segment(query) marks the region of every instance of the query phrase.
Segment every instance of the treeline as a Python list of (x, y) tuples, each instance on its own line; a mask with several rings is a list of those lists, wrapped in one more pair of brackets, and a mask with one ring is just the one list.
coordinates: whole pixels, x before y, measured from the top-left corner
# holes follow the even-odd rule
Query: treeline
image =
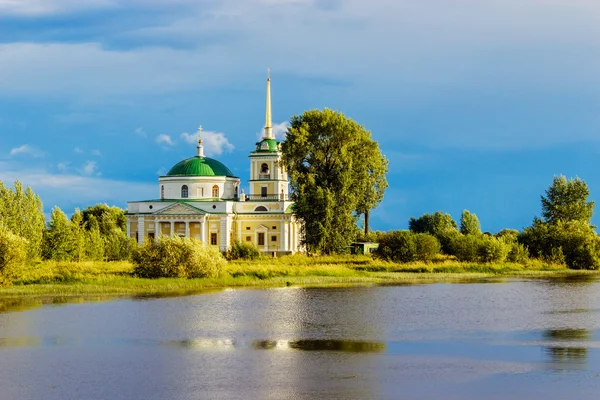
[(374, 232), (361, 239), (380, 243), (376, 255), (384, 259), (401, 262), (419, 261), (429, 261), (439, 254), (454, 256), (458, 261), (502, 263), (506, 261), (526, 264), (531, 257), (554, 263), (563, 264), (573, 269), (598, 269), (600, 265), (600, 239), (591, 223), (595, 202), (588, 201), (589, 189), (586, 183), (580, 179), (567, 179), (563, 176), (555, 177), (552, 184), (541, 198), (543, 216), (534, 218), (532, 225), (525, 228), (520, 232), (513, 229), (505, 229), (495, 234), (481, 231), (480, 223), (476, 215), (466, 210), (462, 213), (459, 226), (448, 213), (438, 212), (410, 219), (408, 225), (409, 231)]
[(78, 261), (112, 261), (129, 259), (136, 243), (126, 235), (126, 218), (123, 210), (117, 207), (110, 207), (104, 204), (90, 207), (82, 211), (76, 209), (70, 220), (60, 208), (56, 207), (51, 212), (50, 221), (46, 224), (42, 203), (39, 197), (28, 187), (24, 189), (20, 182), (16, 181), (13, 188), (7, 187), (0, 180), (0, 275), (5, 276), (9, 269), (22, 268), (25, 264), (39, 260)]

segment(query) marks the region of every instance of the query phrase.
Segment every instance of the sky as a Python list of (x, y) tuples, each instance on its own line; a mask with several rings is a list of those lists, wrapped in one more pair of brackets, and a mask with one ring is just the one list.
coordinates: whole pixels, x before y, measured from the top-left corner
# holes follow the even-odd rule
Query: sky
[(478, 215), (484, 231), (496, 232), (504, 228), (522, 229), (541, 213), (540, 198), (555, 176), (580, 177), (588, 183), (592, 200), (600, 200), (600, 73), (600, 2), (591, 0), (157, 0), (0, 0), (0, 180), (10, 186), (17, 178), (41, 196), (47, 213), (56, 205), (68, 213), (100, 202), (125, 207), (127, 202), (158, 197), (157, 178), (178, 161), (195, 155), (195, 131), (202, 124), (207, 155), (225, 163), (248, 186), (249, 158), (263, 127), (267, 68), (271, 68), (273, 117), (279, 139), (283, 139), (289, 118), (311, 108), (339, 110), (369, 129), (389, 161), (388, 188), (382, 203), (372, 214), (372, 229), (406, 229), (409, 218), (440, 210), (449, 213), (458, 221), (464, 208)]

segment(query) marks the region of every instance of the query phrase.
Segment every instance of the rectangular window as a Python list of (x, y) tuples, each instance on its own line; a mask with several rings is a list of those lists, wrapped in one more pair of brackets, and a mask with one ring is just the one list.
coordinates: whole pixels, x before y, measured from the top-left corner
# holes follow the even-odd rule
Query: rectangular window
[(276, 242), (277, 240), (277, 236), (271, 236), (271, 240), (272, 242)]
[(211, 233), (210, 236), (210, 241), (211, 245), (217, 245), (217, 233)]
[(246, 230), (250, 230), (252, 228), (248, 226), (247, 228), (246, 226)]
[(258, 234), (258, 245), (260, 246), (264, 246), (265, 244), (265, 233), (261, 233), (263, 232), (259, 233)]
[(263, 197), (267, 197), (267, 187), (261, 187), (261, 196)]
[(272, 226), (273, 231), (274, 230), (277, 229), (276, 226)]

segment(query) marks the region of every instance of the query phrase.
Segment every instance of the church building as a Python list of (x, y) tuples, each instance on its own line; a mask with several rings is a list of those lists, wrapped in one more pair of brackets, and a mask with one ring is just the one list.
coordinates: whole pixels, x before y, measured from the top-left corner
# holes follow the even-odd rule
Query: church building
[(179, 161), (165, 175), (158, 178), (158, 198), (153, 200), (134, 201), (128, 202), (127, 221), (128, 236), (135, 238), (139, 243), (156, 238), (161, 235), (175, 235), (197, 238), (210, 245), (218, 246), (223, 252), (228, 250), (234, 240), (254, 244), (264, 253), (275, 254), (293, 254), (301, 250), (300, 237), (301, 224), (292, 212), (292, 203), (289, 198), (288, 176), (282, 160), (281, 143), (277, 142), (273, 134), (271, 109), (270, 76), (267, 80), (266, 109), (266, 121), (262, 139), (250, 154), (249, 195), (240, 189), (240, 178), (235, 176), (229, 168), (219, 161), (205, 156), (201, 136), (198, 142), (196, 156)]

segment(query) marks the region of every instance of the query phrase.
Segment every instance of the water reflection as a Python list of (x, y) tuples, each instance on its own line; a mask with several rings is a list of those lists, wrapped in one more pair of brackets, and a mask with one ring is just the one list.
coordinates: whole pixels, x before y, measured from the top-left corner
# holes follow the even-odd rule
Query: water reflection
[(332, 351), (356, 353), (383, 352), (386, 348), (386, 344), (382, 342), (368, 341), (338, 340), (316, 340), (306, 339), (304, 340), (257, 340), (252, 343), (252, 347), (256, 349), (263, 349), (267, 350), (276, 349), (291, 349), (309, 351)]
[(579, 370), (587, 368), (588, 354), (588, 349), (580, 343), (592, 339), (592, 333), (587, 329), (563, 328), (565, 329), (549, 329), (543, 332), (544, 338), (549, 341), (564, 343), (559, 345), (555, 343), (544, 348), (546, 356), (550, 359), (546, 362), (552, 369), (561, 370)]

